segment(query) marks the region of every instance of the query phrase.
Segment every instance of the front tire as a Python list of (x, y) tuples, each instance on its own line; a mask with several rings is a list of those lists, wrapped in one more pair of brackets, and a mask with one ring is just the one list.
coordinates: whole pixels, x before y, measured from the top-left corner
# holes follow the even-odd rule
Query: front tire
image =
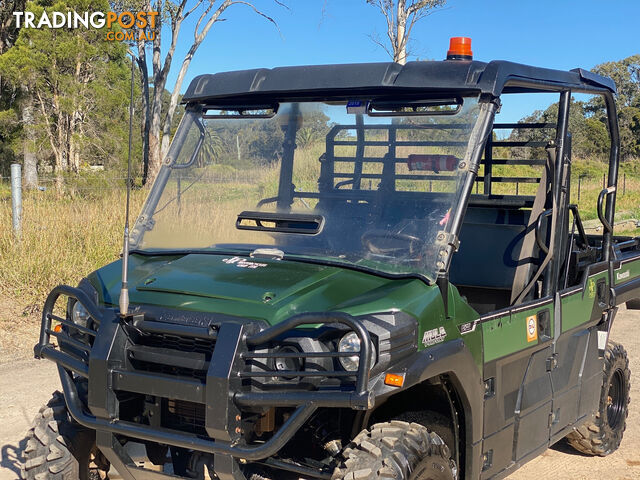
[(438, 435), (419, 424), (399, 421), (376, 424), (358, 434), (343, 452), (344, 461), (334, 471), (332, 480), (373, 480), (384, 479), (409, 480), (455, 480), (457, 476), (457, 468), (451, 456), (449, 448)]
[(626, 426), (626, 419), (628, 415), (628, 406), (630, 399), (630, 371), (627, 353), (621, 344), (609, 342), (605, 351), (604, 368), (604, 377), (598, 411), (596, 413), (594, 419), (577, 428), (566, 437), (569, 444), (579, 452), (590, 455), (606, 456), (618, 449), (623, 437)]
[(68, 412), (63, 395), (59, 392), (55, 392), (51, 400), (40, 409), (27, 436), (27, 444), (25, 450), (25, 462), (22, 469), (22, 478), (26, 480), (89, 480), (93, 478), (99, 478), (95, 469), (90, 468), (97, 452), (95, 445), (95, 432), (87, 429), (74, 422)]

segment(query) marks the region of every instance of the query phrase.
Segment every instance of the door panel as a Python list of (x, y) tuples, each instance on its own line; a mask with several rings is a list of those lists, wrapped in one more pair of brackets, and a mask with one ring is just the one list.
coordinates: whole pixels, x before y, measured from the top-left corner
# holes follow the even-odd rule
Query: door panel
[(563, 429), (574, 424), (593, 412), (597, 405), (602, 378), (602, 358), (598, 355), (596, 325), (601, 318), (604, 308), (598, 297), (598, 292), (603, 284), (606, 289), (607, 272), (598, 265), (593, 265), (580, 286), (567, 289), (559, 293), (560, 302), (559, 317), (555, 319), (561, 326), (555, 330), (555, 363), (551, 373), (554, 401), (553, 410), (552, 441), (556, 440), (555, 435), (560, 436)]
[(552, 405), (551, 376), (547, 369), (547, 363), (552, 354), (553, 310), (553, 298), (546, 298), (512, 309), (481, 317), (484, 353), (484, 376), (487, 393), (485, 397), (483, 453), (492, 460), (485, 467), (482, 477), (488, 478), (549, 442), (549, 422)]
[(549, 421), (552, 403), (552, 394), (550, 376), (547, 370), (547, 360), (551, 355), (551, 345), (536, 352), (531, 356), (524, 379), (520, 390), (521, 394), (516, 406), (516, 432), (514, 460), (520, 460), (529, 453), (548, 443), (549, 439)]
[(580, 394), (579, 378), (582, 370), (590, 333), (586, 330), (581, 330), (571, 335), (561, 335), (556, 345), (557, 357), (557, 366), (552, 370), (551, 374), (554, 397), (552, 436), (577, 419)]

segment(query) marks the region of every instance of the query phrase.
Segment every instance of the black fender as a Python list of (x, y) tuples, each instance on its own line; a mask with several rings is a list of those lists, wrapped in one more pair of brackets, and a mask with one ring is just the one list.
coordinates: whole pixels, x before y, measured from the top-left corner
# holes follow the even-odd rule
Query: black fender
[(399, 394), (414, 386), (431, 379), (446, 375), (449, 383), (455, 389), (464, 412), (464, 423), (466, 443), (465, 462), (465, 471), (468, 478), (478, 478), (481, 470), (481, 444), (483, 432), (484, 392), (484, 384), (482, 375), (470, 351), (462, 339), (457, 339), (436, 345), (415, 353), (387, 369), (389, 373), (404, 373), (405, 380), (402, 388), (391, 387), (384, 384), (384, 373), (380, 375), (372, 390), (375, 396), (376, 406), (381, 405), (394, 395)]

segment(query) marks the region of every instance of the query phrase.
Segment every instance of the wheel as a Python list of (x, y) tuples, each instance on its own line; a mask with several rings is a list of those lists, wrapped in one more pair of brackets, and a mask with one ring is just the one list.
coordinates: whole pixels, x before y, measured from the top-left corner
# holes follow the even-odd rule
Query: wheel
[(426, 410), (428, 411), (408, 411), (392, 419), (412, 423), (417, 423), (426, 427), (429, 431), (437, 434), (449, 448), (451, 451), (455, 444), (454, 432), (449, 418), (439, 413)]
[(419, 424), (399, 421), (376, 424), (356, 436), (343, 452), (344, 461), (335, 469), (331, 480), (375, 480), (379, 479), (414, 480), (453, 480), (457, 478), (457, 467), (451, 457), (449, 448), (438, 435)]
[(604, 378), (598, 410), (595, 415), (595, 419), (577, 428), (566, 437), (569, 444), (581, 453), (592, 455), (605, 456), (615, 451), (621, 443), (626, 426), (626, 420), (628, 413), (630, 386), (630, 371), (627, 353), (621, 344), (609, 342), (605, 351), (604, 367)]
[(51, 400), (40, 409), (27, 436), (27, 444), (25, 450), (25, 462), (22, 468), (22, 478), (26, 480), (87, 480), (102, 478), (96, 466), (97, 462), (103, 470), (109, 470), (105, 460), (95, 446), (95, 432), (85, 428), (74, 422), (68, 412), (63, 395), (59, 392), (55, 392)]

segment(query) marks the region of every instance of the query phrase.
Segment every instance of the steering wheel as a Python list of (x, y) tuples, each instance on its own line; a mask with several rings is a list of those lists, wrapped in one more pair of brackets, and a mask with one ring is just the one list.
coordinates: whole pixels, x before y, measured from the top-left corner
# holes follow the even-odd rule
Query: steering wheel
[(365, 231), (361, 237), (362, 245), (371, 253), (376, 255), (395, 256), (412, 256), (416, 255), (420, 252), (420, 248), (424, 242), (417, 236), (405, 233), (395, 233), (380, 229)]

